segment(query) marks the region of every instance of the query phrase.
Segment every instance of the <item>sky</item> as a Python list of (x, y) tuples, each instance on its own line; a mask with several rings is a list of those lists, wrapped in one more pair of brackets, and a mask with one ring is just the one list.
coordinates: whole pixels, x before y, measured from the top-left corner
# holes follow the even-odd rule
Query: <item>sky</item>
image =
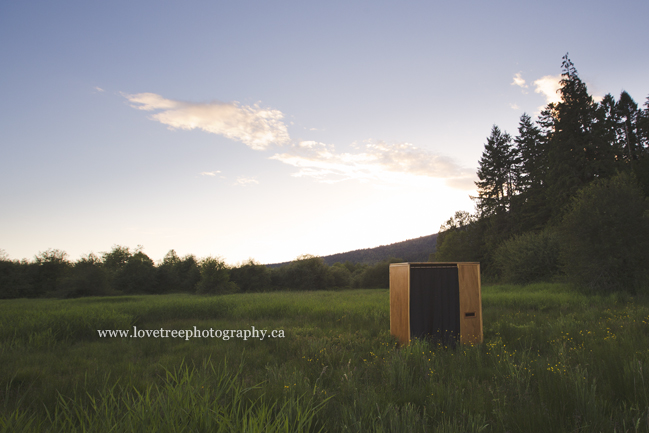
[(235, 1), (32, 1), (0, 2), (0, 248), (9, 259), (30, 259), (49, 248), (67, 251), (71, 260), (112, 250), (113, 246), (139, 247), (157, 262), (172, 248), (180, 255), (218, 256), (234, 266), (250, 258), (262, 263), (285, 262), (304, 254), (323, 255), (379, 246), (432, 234), (458, 210), (474, 212), (475, 174), (487, 138), (494, 123), (514, 136), (522, 113), (536, 117), (543, 106), (556, 98), (562, 56), (567, 52), (594, 97), (626, 91), (642, 106), (649, 95), (649, 35), (646, 31), (649, 1), (520, 2), (516, 1)]

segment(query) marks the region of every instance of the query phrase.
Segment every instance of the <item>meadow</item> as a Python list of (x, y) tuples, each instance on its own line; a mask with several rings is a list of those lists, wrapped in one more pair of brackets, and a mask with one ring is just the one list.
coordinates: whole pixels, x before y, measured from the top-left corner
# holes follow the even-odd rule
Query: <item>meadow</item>
[[(649, 300), (619, 295), (595, 296), (578, 293), (566, 285), (554, 283), (523, 286), (495, 285), (483, 287), (484, 344), (448, 349), (424, 340), (399, 349), (389, 333), (389, 290), (361, 290), (240, 294), (217, 296), (163, 295), (54, 299), (10, 300), (0, 301), (0, 432), (231, 432), (280, 431), (369, 432), (649, 432), (649, 377), (644, 378), (644, 369), (649, 367)], [(194, 338), (99, 338), (97, 330), (128, 329), (251, 329), (284, 330), (285, 338), (244, 339)]]

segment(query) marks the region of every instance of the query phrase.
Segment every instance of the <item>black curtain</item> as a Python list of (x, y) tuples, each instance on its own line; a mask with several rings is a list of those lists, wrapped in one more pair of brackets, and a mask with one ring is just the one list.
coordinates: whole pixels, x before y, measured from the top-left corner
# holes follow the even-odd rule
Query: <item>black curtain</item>
[(410, 270), (410, 316), (411, 338), (429, 338), (446, 346), (453, 347), (459, 338), (460, 328), (458, 267), (418, 267), (412, 266)]

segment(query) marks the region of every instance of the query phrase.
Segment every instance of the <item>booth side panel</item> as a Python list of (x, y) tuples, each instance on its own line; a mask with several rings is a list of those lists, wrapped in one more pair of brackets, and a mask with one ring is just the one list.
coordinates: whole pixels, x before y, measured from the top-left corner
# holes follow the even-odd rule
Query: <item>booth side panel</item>
[(409, 265), (401, 265), (399, 266), (390, 266), (390, 332), (398, 339), (400, 344), (407, 344), (410, 339), (410, 327), (409, 308), (410, 302), (409, 283)]
[(482, 324), (481, 292), (480, 273), (479, 264), (458, 264), (458, 273), (460, 292), (460, 340), (463, 344), (482, 343), (483, 339)]

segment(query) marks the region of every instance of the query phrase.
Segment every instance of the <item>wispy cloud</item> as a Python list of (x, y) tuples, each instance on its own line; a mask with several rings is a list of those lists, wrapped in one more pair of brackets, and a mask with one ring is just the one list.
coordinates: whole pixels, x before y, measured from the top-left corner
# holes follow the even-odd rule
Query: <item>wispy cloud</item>
[(473, 181), (475, 177), (471, 170), (462, 168), (449, 158), (416, 147), (409, 143), (388, 144), (383, 142), (366, 144), (356, 153), (336, 152), (334, 146), (312, 141), (303, 141), (293, 146), (287, 152), (274, 155), (270, 158), (298, 168), (298, 171), (292, 176), (301, 177), (312, 177), (326, 183), (333, 183), (351, 179), (367, 181), (406, 182), (418, 177), (445, 179), (447, 186), (464, 189), (474, 189)]
[(101, 88), (96, 86), (95, 88), (94, 86), (95, 91), (100, 92), (104, 92), (105, 90)]
[[(311, 177), (328, 184), (353, 179), (390, 184), (421, 182), (422, 178), (444, 180), (450, 187), (468, 190), (474, 189), (475, 174), (472, 169), (462, 168), (451, 159), (416, 147), (409, 143), (388, 144), (383, 142), (369, 143), (357, 147), (351, 152), (336, 152), (333, 146), (314, 141), (303, 141), (284, 147), (284, 152), (275, 154), (269, 158), (297, 168), (296, 177)], [(260, 108), (258, 104), (251, 106), (243, 106), (236, 102), (193, 103), (168, 99), (153, 93), (123, 94), (133, 108), (145, 111), (158, 111), (149, 117), (174, 129), (198, 129), (239, 141), (256, 150), (267, 150), (272, 144), (286, 145), (291, 142), (286, 126), (283, 122), (284, 115), (278, 110)], [(247, 186), (259, 183), (255, 178), (240, 177), (232, 184), (236, 186)], [(220, 171), (206, 171), (199, 174), (203, 176), (216, 176)]]
[(237, 102), (228, 102), (194, 103), (168, 99), (153, 93), (140, 93), (136, 94), (123, 94), (131, 103), (131, 107), (147, 111), (159, 110), (157, 114), (153, 114), (150, 118), (166, 125), (173, 129), (182, 129), (186, 130), (199, 129), (209, 133), (217, 134), (243, 143), (256, 150), (264, 150), (272, 144), (282, 145), (288, 143), (290, 139), (286, 126), (282, 121), (284, 115), (280, 110), (262, 108), (257, 104), (250, 106), (241, 105)]
[(510, 103), (510, 107), (515, 110), (517, 110), (521, 108), (516, 104), (514, 103)]
[(561, 75), (556, 75), (554, 76), (548, 75), (534, 81), (535, 88), (535, 92), (539, 93), (544, 95), (547, 103), (556, 103), (560, 102), (561, 98), (557, 91), (559, 90), (560, 86)]
[(520, 87), (524, 89), (528, 88), (528, 86), (525, 81), (522, 77), (520, 72), (514, 75), (512, 84), (510, 85), (515, 85)]
[(246, 186), (255, 184), (259, 184), (259, 183), (256, 179), (252, 178), (239, 177), (233, 184), (233, 186)]

